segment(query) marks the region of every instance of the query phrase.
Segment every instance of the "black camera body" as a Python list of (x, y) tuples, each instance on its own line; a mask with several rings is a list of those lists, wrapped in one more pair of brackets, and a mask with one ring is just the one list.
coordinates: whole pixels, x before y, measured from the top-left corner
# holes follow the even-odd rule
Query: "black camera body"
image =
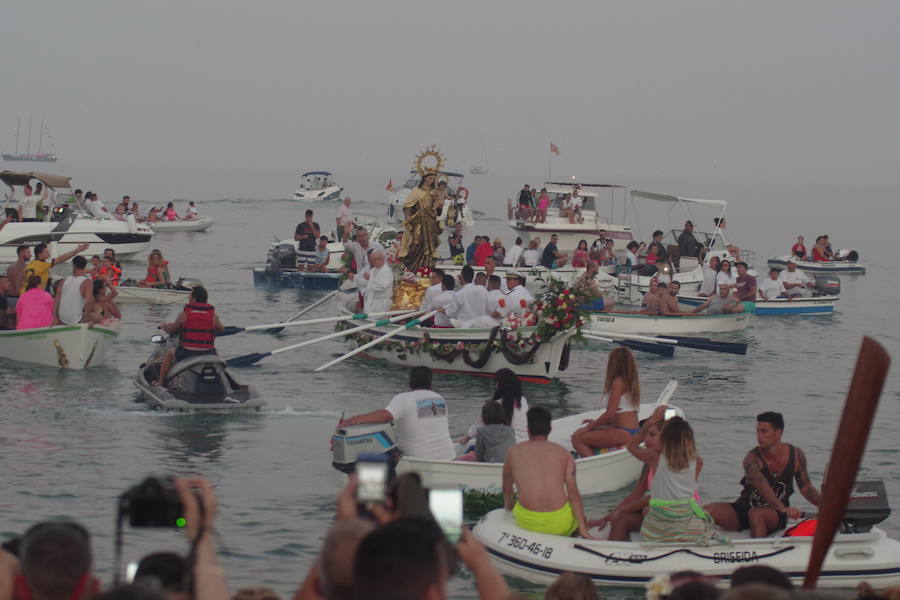
[(146, 478), (143, 482), (129, 489), (120, 496), (119, 505), (120, 514), (128, 516), (130, 527), (163, 527), (172, 528), (184, 526), (184, 509), (174, 485), (174, 480), (171, 476), (161, 477), (151, 477)]

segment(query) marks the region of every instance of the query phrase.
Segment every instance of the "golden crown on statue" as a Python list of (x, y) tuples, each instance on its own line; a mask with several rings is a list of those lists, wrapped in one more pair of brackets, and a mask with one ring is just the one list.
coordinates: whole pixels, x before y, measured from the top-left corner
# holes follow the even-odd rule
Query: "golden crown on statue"
[(440, 172), (445, 163), (445, 159), (439, 148), (433, 144), (417, 155), (415, 162), (415, 169), (420, 176), (428, 174), (436, 174)]

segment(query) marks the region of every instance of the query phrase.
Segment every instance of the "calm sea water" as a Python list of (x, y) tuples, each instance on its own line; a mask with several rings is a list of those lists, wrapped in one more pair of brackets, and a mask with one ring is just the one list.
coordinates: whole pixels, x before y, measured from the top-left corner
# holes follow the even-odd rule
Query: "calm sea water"
[[(125, 305), (122, 331), (104, 367), (73, 373), (0, 361), (0, 473), (4, 474), (0, 494), (0, 537), (11, 537), (38, 520), (70, 515), (88, 526), (93, 534), (98, 574), (110, 576), (116, 497), (149, 473), (202, 474), (215, 482), (220, 503), (218, 528), (232, 589), (259, 582), (290, 595), (316, 556), (344, 477), (330, 467), (329, 437), (339, 416), (378, 409), (406, 387), (407, 371), (379, 362), (352, 359), (319, 374), (311, 370), (350, 348), (338, 340), (270, 358), (235, 375), (260, 390), (269, 407), (256, 415), (160, 414), (140, 403), (130, 380), (151, 350), (148, 340), (162, 320), (173, 320), (179, 308)], [(857, 248), (870, 269), (865, 277), (844, 277), (840, 310), (830, 317), (755, 318), (745, 334), (729, 336), (751, 344), (746, 357), (680, 349), (672, 360), (638, 354), (644, 398), (653, 398), (672, 377), (681, 384), (673, 401), (687, 412), (706, 462), (700, 488), (705, 500), (735, 498), (743, 454), (754, 445), (755, 415), (764, 410), (781, 410), (787, 419), (786, 440), (805, 448), (814, 480), (819, 483), (830, 451), (862, 334), (872, 334), (898, 356), (897, 297), (892, 284), (899, 276), (890, 223), (896, 223), (896, 212), (872, 218), (896, 196), (896, 190), (827, 186), (760, 186), (718, 181), (693, 187), (675, 182), (648, 184), (645, 189), (729, 199), (729, 232), (740, 247), (757, 250), (757, 267), (764, 267), (766, 256), (784, 253), (797, 234), (830, 233), (837, 246)], [(225, 324), (244, 325), (282, 320), (320, 297), (321, 293), (254, 289), (250, 268), (261, 263), (273, 237), (290, 237), (306, 206), (286, 200), (210, 200), (200, 192), (182, 194), (172, 191), (171, 196), (199, 199), (201, 211), (217, 219), (210, 232), (159, 234), (154, 241), (168, 259), (174, 274), (203, 279)], [(548, 406), (557, 416), (597, 407), (608, 347), (594, 345), (577, 348), (562, 379), (551, 385), (525, 385), (529, 403)], [(900, 498), (900, 452), (896, 446), (900, 390), (896, 368), (884, 392), (861, 476), (884, 479), (893, 498)], [(512, 242), (514, 235), (504, 222), (505, 200), (527, 181), (489, 176), (466, 179), (480, 220), (467, 237), (480, 232)], [(452, 433), (464, 432), (490, 392), (487, 380), (436, 374), (434, 388), (449, 399)], [(332, 330), (327, 324), (280, 335), (244, 334), (219, 340), (222, 356), (268, 350)], [(130, 530), (125, 535), (125, 560), (134, 560), (153, 550), (186, 548), (178, 532)], [(665, 207), (639, 207), (640, 235), (683, 219), (681, 213), (666, 214)], [(373, 191), (366, 203), (357, 191), (356, 213), (383, 214), (383, 192)], [(587, 499), (588, 514), (598, 516), (625, 494), (621, 491)], [(336, 206), (315, 205), (316, 219), (326, 229), (333, 227)], [(474, 584), (464, 577), (451, 582), (455, 597), (475, 598)], [(126, 276), (142, 276), (145, 256), (125, 265)], [(643, 597), (638, 592), (612, 589), (604, 592), (611, 598)], [(894, 516), (884, 525), (892, 536), (900, 536), (900, 520)], [(522, 582), (513, 582), (520, 591), (541, 592)], [(327, 316), (331, 311), (324, 305), (309, 316)], [(717, 215), (701, 213), (694, 216), (703, 224)]]

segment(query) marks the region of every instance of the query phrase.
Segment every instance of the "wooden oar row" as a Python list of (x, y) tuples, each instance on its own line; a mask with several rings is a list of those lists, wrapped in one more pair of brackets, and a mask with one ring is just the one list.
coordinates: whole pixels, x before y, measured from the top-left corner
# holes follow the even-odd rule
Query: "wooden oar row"
[(633, 349), (669, 357), (673, 356), (675, 346), (732, 354), (745, 355), (747, 351), (747, 343), (721, 342), (704, 338), (668, 336), (649, 336), (608, 332), (598, 334), (583, 333), (584, 338), (611, 343), (615, 343), (629, 347)]

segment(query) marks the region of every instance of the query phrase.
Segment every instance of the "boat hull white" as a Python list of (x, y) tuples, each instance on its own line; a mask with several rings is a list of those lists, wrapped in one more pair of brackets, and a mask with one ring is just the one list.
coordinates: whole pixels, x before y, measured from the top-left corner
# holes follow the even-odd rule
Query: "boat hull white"
[(807, 273), (820, 274), (866, 274), (866, 268), (861, 262), (841, 261), (820, 262), (806, 261), (801, 261), (794, 259), (789, 256), (768, 258), (768, 263), (769, 267), (781, 270), (785, 269), (788, 260), (794, 260), (798, 269)]
[(61, 368), (77, 370), (102, 364), (109, 346), (119, 334), (119, 322), (115, 321), (108, 324), (93, 326), (86, 324), (19, 330), (0, 331), (0, 358)]
[[(756, 300), (753, 314), (762, 316), (773, 315), (810, 315), (829, 314), (833, 313), (835, 305), (839, 298), (838, 296), (819, 296), (815, 297), (790, 299), (784, 298), (778, 298), (771, 300)], [(680, 295), (678, 299), (679, 303), (688, 307), (697, 306), (708, 300), (700, 296)]]
[[(551, 584), (561, 572), (568, 571), (588, 575), (596, 585), (642, 587), (654, 577), (688, 569), (699, 571), (708, 576), (720, 577), (719, 584), (727, 587), (731, 572), (742, 566), (767, 564), (782, 570), (796, 585), (802, 583), (812, 544), (812, 537), (783, 537), (734, 539), (729, 543), (712, 543), (708, 546), (650, 543), (640, 541), (614, 542), (547, 535), (520, 529), (509, 511), (498, 509), (487, 514), (474, 528), (474, 534), (486, 547), (492, 560), (501, 572), (537, 584)], [(839, 534), (828, 552), (818, 584), (819, 588), (852, 588), (862, 580), (878, 588), (900, 584), (900, 542), (888, 538), (882, 530), (873, 527), (871, 533)]]
[(133, 219), (122, 221), (111, 219), (93, 219), (79, 216), (70, 221), (52, 222), (48, 221), (8, 223), (0, 232), (0, 263), (11, 263), (17, 260), (16, 248), (21, 245), (35, 246), (42, 243), (51, 245), (51, 256), (57, 256), (73, 250), (81, 243), (91, 244), (81, 254), (86, 256), (101, 255), (106, 248), (114, 249), (118, 258), (126, 258), (144, 251), (149, 247), (154, 231), (142, 223), (135, 223)]
[[(438, 372), (492, 376), (499, 368), (509, 368), (523, 380), (538, 383), (548, 383), (557, 377), (560, 371), (568, 367), (569, 338), (576, 333), (574, 329), (558, 334), (551, 341), (541, 343), (530, 358), (510, 360), (504, 351), (492, 347), (486, 360), (481, 365), (482, 351), (472, 346), (488, 343), (493, 329), (468, 329), (413, 327), (383, 343), (366, 350), (363, 355), (406, 367), (426, 366)], [(382, 327), (369, 330), (360, 335), (360, 343), (389, 332), (393, 329)], [(439, 351), (430, 352), (421, 346), (426, 333), (432, 342), (441, 345)], [(515, 348), (516, 354), (521, 355), (533, 349), (531, 345), (526, 348)], [(527, 338), (535, 328), (521, 328), (522, 335)], [(465, 354), (457, 349), (460, 342), (466, 347)], [(502, 335), (498, 329), (495, 340)], [(360, 326), (368, 321), (356, 322)]]
[(214, 224), (214, 220), (208, 216), (202, 216), (195, 219), (187, 220), (175, 220), (169, 221), (165, 220), (157, 221), (148, 224), (151, 229), (156, 232), (170, 232), (174, 231), (185, 232), (198, 232), (207, 230)]
[[(493, 493), (502, 493), (502, 463), (489, 463), (465, 461), (440, 461), (414, 458), (403, 456), (397, 466), (397, 473), (414, 472), (419, 474), (425, 487), (461, 485), (466, 489), (480, 490)], [(599, 494), (619, 489), (635, 481), (640, 474), (642, 464), (623, 448), (576, 460), (576, 474), (579, 490), (583, 494)], [(570, 439), (573, 432), (583, 425), (582, 420), (598, 418), (602, 411), (591, 411), (554, 420), (549, 439), (572, 451)], [(648, 418), (655, 407), (651, 404), (641, 405), (641, 418)]]
[(294, 200), (306, 202), (327, 201), (335, 201), (340, 199), (343, 188), (335, 185), (320, 189), (313, 190), (297, 189), (293, 195)]
[(689, 335), (702, 332), (731, 332), (745, 330), (749, 323), (751, 312), (734, 314), (683, 316), (660, 316), (614, 313), (594, 313), (590, 316), (589, 333), (600, 336), (611, 333), (659, 335)]
[(116, 304), (130, 303), (165, 304), (187, 303), (190, 296), (190, 290), (164, 289), (150, 288), (121, 285), (116, 288), (118, 293), (115, 299)]

